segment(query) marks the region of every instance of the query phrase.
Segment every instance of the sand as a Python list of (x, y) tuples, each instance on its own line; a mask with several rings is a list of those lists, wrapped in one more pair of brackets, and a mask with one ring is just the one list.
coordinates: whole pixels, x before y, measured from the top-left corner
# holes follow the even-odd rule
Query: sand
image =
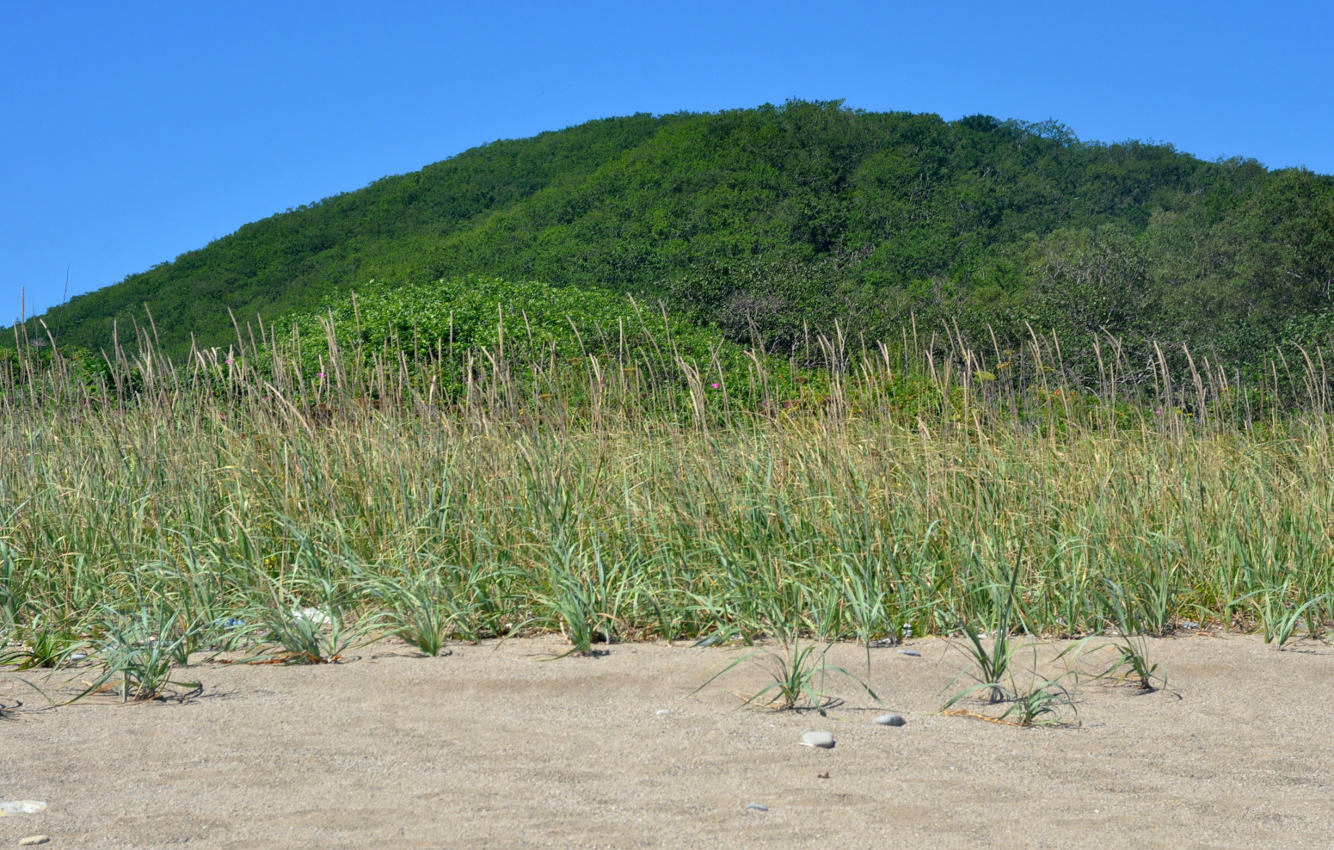
[[(845, 701), (823, 717), (814, 712), (738, 709), (739, 700), (767, 683), (763, 670), (746, 664), (695, 695), (690, 693), (742, 650), (659, 644), (613, 644), (602, 657), (549, 659), (566, 648), (559, 636), (453, 647), (449, 657), (425, 658), (394, 642), (373, 643), (342, 663), (319, 666), (200, 665), (188, 671), (205, 685), (203, 695), (187, 703), (123, 704), (103, 696), (51, 710), (13, 673), (0, 674), (0, 701), (25, 703), (0, 723), (0, 799), (47, 800), (46, 812), (0, 818), (0, 846), (15, 846), (22, 836), (47, 834), (54, 848), (198, 846), (203, 847), (1160, 847), (1329, 846), (1334, 837), (1334, 648), (1310, 641), (1281, 652), (1253, 637), (1201, 635), (1150, 640), (1148, 654), (1168, 671), (1169, 688), (1145, 696), (1126, 686), (1085, 679), (1076, 688), (1078, 726), (1020, 728), (940, 713), (968, 659), (946, 640), (914, 640), (915, 658), (891, 648), (873, 649), (870, 683), (884, 701), (880, 707), (855, 683), (835, 676), (825, 687)], [(838, 645), (829, 660), (864, 673), (864, 649)], [(803, 731), (833, 731), (838, 744), (830, 751), (799, 746)], [(889, 709), (908, 718), (902, 728), (878, 726), (871, 719)]]

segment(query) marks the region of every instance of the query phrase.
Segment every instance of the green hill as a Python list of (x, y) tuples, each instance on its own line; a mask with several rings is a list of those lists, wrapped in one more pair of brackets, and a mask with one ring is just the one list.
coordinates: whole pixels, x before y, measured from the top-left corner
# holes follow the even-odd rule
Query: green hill
[(795, 103), (711, 114), (640, 115), (596, 121), (524, 140), (495, 142), (408, 174), (243, 226), (235, 233), (43, 315), (62, 347), (108, 347), (116, 321), (123, 340), (148, 305), (164, 350), (179, 356), (191, 343), (223, 344), (234, 335), (228, 309), (241, 321), (320, 311), (375, 279), (377, 290), (474, 274), (667, 299), (683, 316), (744, 342), (758, 333), (772, 350), (793, 346), (803, 333), (840, 325), (854, 332), (895, 335), (910, 316), (929, 328), (948, 321), (976, 340), (1020, 338), (1032, 328), (1075, 341), (1106, 331), (1134, 345), (1150, 339), (1243, 360), (1280, 342), (1327, 340), (1334, 325), (1334, 178), (1299, 170), (1269, 171), (1251, 160), (1201, 161), (1161, 144), (1080, 142), (1068, 128), (973, 116), (950, 123), (930, 114), (860, 112), (835, 103)]

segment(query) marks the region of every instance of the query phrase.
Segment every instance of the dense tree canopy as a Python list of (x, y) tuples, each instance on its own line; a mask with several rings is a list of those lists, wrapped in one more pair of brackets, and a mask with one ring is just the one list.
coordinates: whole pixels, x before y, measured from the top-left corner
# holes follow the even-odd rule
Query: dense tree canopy
[(241, 320), (313, 311), (339, 292), (442, 280), (473, 274), (669, 299), (683, 314), (742, 342), (759, 339), (772, 349), (793, 346), (801, 334), (841, 327), (870, 335), (893, 334), (912, 315), (920, 324), (951, 322), (967, 335), (1017, 338), (1031, 327), (1073, 340), (1105, 332), (1136, 343), (1186, 344), (1243, 360), (1280, 342), (1324, 342), (1334, 324), (1334, 179), (1300, 170), (1268, 171), (1251, 160), (1204, 162), (1157, 143), (1084, 143), (1059, 123), (1026, 124), (978, 115), (949, 123), (931, 114), (867, 113), (831, 103), (794, 102), (712, 114), (641, 115), (596, 121), (526, 140), (495, 142), (423, 169), (244, 226), (228, 237), (49, 312), (44, 318), (62, 345), (99, 349), (150, 310), (164, 349), (178, 355), (191, 343), (218, 344), (234, 334), (228, 308)]

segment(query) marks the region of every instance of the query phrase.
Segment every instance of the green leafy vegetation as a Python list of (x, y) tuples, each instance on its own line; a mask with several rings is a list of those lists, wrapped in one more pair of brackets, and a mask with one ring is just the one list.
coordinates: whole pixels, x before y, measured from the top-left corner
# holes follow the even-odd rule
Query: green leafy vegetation
[(977, 681), (975, 686), (953, 697), (946, 704), (947, 709), (965, 695), (978, 690), (986, 690), (987, 702), (992, 704), (1017, 699), (1017, 691), (1008, 685), (1012, 677), (1012, 660), (1017, 649), (1012, 636), (1015, 596), (1019, 573), (1020, 557), (1011, 573), (1009, 582), (1004, 591), (1004, 595), (997, 608), (989, 647), (984, 641), (985, 632), (981, 633), (965, 620), (959, 625), (967, 640), (966, 653), (973, 665), (973, 672)]
[(544, 282), (555, 292), (631, 293), (652, 313), (664, 298), (675, 315), (741, 343), (784, 355), (809, 348), (815, 335), (892, 340), (908, 324), (961, 337), (971, 349), (1019, 350), (1031, 332), (1060, 344), (1069, 376), (1085, 387), (1098, 378), (1098, 350), (1115, 338), (1127, 367), (1121, 380), (1142, 379), (1164, 363), (1186, 371), (1182, 347), (1257, 382), (1267, 352), (1285, 344), (1285, 357), (1327, 342), (1334, 327), (1334, 178), (1299, 170), (1269, 171), (1250, 159), (1203, 162), (1163, 144), (1081, 142), (1067, 127), (973, 116), (949, 123), (931, 114), (861, 112), (834, 102), (797, 102), (710, 114), (640, 115), (596, 121), (524, 140), (495, 142), (422, 169), (241, 227), (237, 232), (106, 289), (75, 298), (24, 328), (29, 339), (97, 353), (145, 334), (164, 353), (179, 360), (194, 341), (204, 348), (236, 343), (230, 308), (241, 325), (321, 312), (356, 290), (366, 311), (400, 285), (420, 294), (436, 287), (434, 311), (467, 313), (460, 287), (427, 283), (482, 278)]
[[(201, 686), (178, 675), (198, 652), (235, 661), (336, 662), (360, 644), (391, 635), (434, 657), (454, 641), (560, 632), (579, 656), (626, 639), (740, 641), (765, 663), (773, 681), (751, 700), (825, 707), (824, 676), (852, 677), (871, 697), (871, 646), (929, 634), (964, 635), (977, 682), (949, 702), (984, 696), (992, 718), (1034, 726), (1074, 715), (1066, 676), (1024, 675), (1014, 637), (1116, 635), (1108, 675), (1166, 684), (1142, 636), (1170, 634), (1187, 617), (1202, 627), (1256, 629), (1277, 646), (1324, 637), (1334, 616), (1334, 446), (1327, 352), (1334, 326), (1334, 180), (1302, 171), (1269, 172), (1251, 161), (1204, 163), (1159, 144), (1083, 144), (1061, 125), (854, 112), (836, 103), (796, 103), (708, 115), (632, 116), (495, 145), (267, 220), (15, 329), (13, 346), (1, 349), (0, 573), (0, 660), (20, 669), (103, 665), (90, 694), (115, 687), (125, 701), (192, 696)], [(824, 662), (829, 644), (844, 639), (866, 646), (866, 682)]]
[(101, 691), (104, 685), (118, 681), (117, 689), (123, 702), (155, 700), (171, 695), (184, 700), (202, 691), (200, 683), (175, 681), (172, 677), (175, 666), (183, 663), (182, 649), (188, 644), (190, 627), (179, 631), (178, 613), (163, 605), (143, 606), (130, 615), (108, 610), (102, 628), (105, 636), (101, 656), (105, 669), (102, 675), (90, 685), (85, 694)]
[(305, 341), (299, 352), (308, 367), (331, 359), (326, 342), (332, 337), (361, 355), (404, 353), (410, 362), (461, 363), (472, 353), (476, 371), (507, 370), (507, 364), (539, 364), (591, 359), (602, 361), (684, 356), (704, 370), (735, 373), (745, 362), (744, 350), (713, 331), (702, 329), (654, 304), (641, 304), (625, 295), (599, 290), (554, 287), (543, 283), (468, 276), (426, 284), (374, 285), (362, 293), (329, 300), (322, 311), (291, 317)]
[[(821, 704), (822, 644), (965, 632), (978, 662), (978, 687), (1023, 724), (1063, 718), (1069, 695), (1061, 677), (1020, 680), (1012, 634), (1082, 636), (1113, 630), (1124, 647), (1117, 666), (1150, 683), (1164, 676), (1133, 635), (1167, 633), (1188, 616), (1205, 628), (1257, 628), (1279, 646), (1324, 635), (1334, 612), (1334, 555), (1326, 521), (1334, 507), (1334, 429), (1318, 350), (1291, 382), (1309, 394), (1266, 406), (1262, 390), (1216, 372), (1164, 373), (1132, 398), (1114, 381), (1093, 392), (1064, 381), (1055, 345), (1035, 336), (1006, 369), (963, 347), (941, 359), (934, 345), (905, 333), (899, 346), (850, 347), (846, 339), (819, 338), (788, 360), (748, 350), (716, 381), (646, 321), (641, 344), (565, 358), (534, 342), (527, 355), (473, 374), (465, 392), (442, 392), (469, 363), (490, 362), (486, 345), (415, 359), (404, 335), (377, 347), (355, 332), (341, 340), (339, 307), (318, 344), (302, 329), (224, 354), (198, 351), (179, 365), (148, 351), (114, 353), (96, 370), (59, 354), (23, 349), (0, 372), (0, 479), (0, 653), (12, 667), (67, 666), (86, 651), (126, 700), (190, 694), (198, 684), (177, 674), (197, 654), (327, 664), (362, 643), (394, 634), (431, 655), (451, 641), (563, 632), (575, 654), (633, 639), (778, 641), (773, 694)], [(295, 352), (322, 351), (322, 372), (308, 372)], [(1125, 367), (1109, 351), (1104, 369)]]
[(760, 667), (771, 680), (769, 684), (744, 700), (743, 705), (773, 706), (785, 711), (808, 706), (824, 716), (836, 700), (824, 691), (825, 682), (832, 674), (855, 682), (870, 697), (880, 704), (880, 699), (868, 685), (854, 674), (842, 667), (826, 662), (830, 645), (820, 646), (810, 643), (803, 646), (799, 636), (791, 635), (780, 639), (780, 649), (749, 651), (734, 660), (693, 692), (697, 693), (747, 661)]

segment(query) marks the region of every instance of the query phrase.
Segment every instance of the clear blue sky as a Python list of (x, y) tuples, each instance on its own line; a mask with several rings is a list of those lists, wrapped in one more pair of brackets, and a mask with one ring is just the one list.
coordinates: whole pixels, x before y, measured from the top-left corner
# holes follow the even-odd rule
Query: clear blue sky
[(488, 141), (532, 135), (602, 117), (640, 112), (709, 111), (802, 99), (844, 99), (851, 108), (935, 112), (948, 120), (975, 113), (1033, 121), (1056, 118), (1087, 141), (1157, 140), (1204, 158), (1245, 155), (1272, 167), (1299, 166), (1334, 174), (1334, 4), (1322, 2), (904, 2), (608, 2), (248, 2), (105, 2), (0, 0), (0, 326), (19, 314), (22, 291), (29, 316), (53, 305), (70, 295), (102, 287), (227, 234), (247, 222), (429, 164)]

